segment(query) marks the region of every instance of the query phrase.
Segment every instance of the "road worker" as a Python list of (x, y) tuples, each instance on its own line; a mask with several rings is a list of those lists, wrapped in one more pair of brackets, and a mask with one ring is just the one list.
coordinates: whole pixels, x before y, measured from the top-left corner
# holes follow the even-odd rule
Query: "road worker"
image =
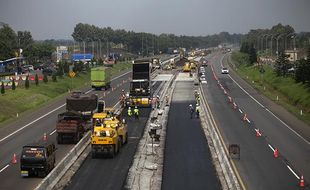
[(191, 103), (189, 106), (190, 116), (191, 120), (194, 112), (194, 109)]
[(199, 118), (200, 110), (200, 108), (199, 104), (196, 104), (196, 110), (195, 108), (196, 114), (196, 118)]
[(137, 105), (136, 107), (135, 105), (134, 112), (135, 119), (139, 119), (139, 111), (137, 107)]
[(131, 107), (128, 107), (128, 109), (127, 113), (129, 118), (131, 118), (132, 114), (132, 112)]

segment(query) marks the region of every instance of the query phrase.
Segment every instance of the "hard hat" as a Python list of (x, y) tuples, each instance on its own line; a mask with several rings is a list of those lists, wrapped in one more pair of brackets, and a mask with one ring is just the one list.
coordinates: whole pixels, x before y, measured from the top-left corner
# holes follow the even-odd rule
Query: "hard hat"
[(131, 108), (132, 107), (128, 107), (129, 111)]
[(122, 92), (124, 92), (124, 89), (122, 89)]
[(156, 96), (159, 98), (159, 95)]
[(198, 102), (196, 105), (197, 106), (199, 106)]
[(134, 107), (137, 109), (137, 106)]
[(99, 121), (98, 117), (96, 120), (97, 121)]
[(192, 107), (192, 104), (188, 105), (191, 107)]

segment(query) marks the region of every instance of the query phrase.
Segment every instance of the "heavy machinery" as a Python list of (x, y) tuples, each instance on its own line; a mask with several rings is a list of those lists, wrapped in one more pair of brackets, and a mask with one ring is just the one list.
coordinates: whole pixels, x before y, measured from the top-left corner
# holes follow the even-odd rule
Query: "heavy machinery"
[(128, 143), (128, 138), (127, 125), (125, 121), (126, 120), (120, 121), (119, 115), (115, 115), (115, 110), (112, 108), (107, 108), (101, 113), (95, 113), (93, 116), (94, 126), (91, 138), (92, 157), (95, 158), (98, 153), (109, 153), (113, 157), (118, 153), (122, 145)]
[(110, 88), (111, 82), (111, 68), (107, 67), (100, 66), (102, 67), (96, 67), (91, 69), (91, 84), (92, 88), (94, 88), (100, 90), (103, 88), (106, 90), (109, 88)]
[(185, 62), (185, 64), (184, 64), (182, 69), (184, 73), (185, 72), (191, 72), (191, 71), (190, 63), (189, 62)]
[(91, 127), (91, 120), (93, 113), (98, 107), (98, 97), (95, 95), (87, 95), (80, 92), (73, 92), (71, 96), (66, 99), (66, 109), (67, 111), (58, 115), (58, 120), (56, 125), (57, 139), (58, 144), (62, 144), (65, 138), (68, 138), (72, 140), (76, 143), (81, 139), (85, 131), (89, 130)]
[(132, 71), (132, 80), (130, 83), (129, 95), (126, 102), (127, 106), (142, 106), (147, 107), (151, 106), (151, 80), (150, 76), (151, 70), (151, 63), (149, 59), (139, 59), (141, 60), (136, 60), (133, 62)]

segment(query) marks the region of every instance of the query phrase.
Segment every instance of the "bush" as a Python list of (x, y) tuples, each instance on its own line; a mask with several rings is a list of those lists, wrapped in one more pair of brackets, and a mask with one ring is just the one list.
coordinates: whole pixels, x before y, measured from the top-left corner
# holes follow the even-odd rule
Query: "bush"
[(57, 82), (57, 78), (56, 74), (53, 74), (52, 76), (52, 80), (53, 82)]
[(2, 81), (1, 86), (1, 94), (4, 94), (5, 92), (4, 83)]
[(46, 83), (48, 82), (48, 79), (47, 74), (44, 74), (43, 78), (43, 82)]
[(13, 79), (12, 84), (12, 90), (15, 90), (16, 88), (15, 79)]
[(29, 76), (27, 76), (25, 82), (25, 88), (28, 89), (30, 87), (29, 82)]
[(35, 83), (37, 87), (39, 85), (39, 81), (37, 73), (35, 76)]

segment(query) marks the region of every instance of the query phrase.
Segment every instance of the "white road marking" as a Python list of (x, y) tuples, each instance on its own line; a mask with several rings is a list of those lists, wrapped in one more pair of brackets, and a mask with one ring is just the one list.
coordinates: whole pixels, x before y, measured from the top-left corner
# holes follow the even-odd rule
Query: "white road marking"
[(238, 112), (243, 113), (241, 109), (238, 110), (240, 111)]
[[(36, 119), (31, 122), (27, 124), (15, 131), (5, 137), (1, 139), (0, 138), (0, 142), (4, 141), (5, 140), (13, 135), (26, 128), (32, 124), (47, 116), (52, 113), (65, 106), (67, 104), (64, 104), (60, 106), (45, 114)], [(117, 79), (131, 72), (130, 70), (129, 72), (127, 72), (112, 79), (112, 81)], [(92, 91), (93, 90), (89, 90), (89, 91), (86, 92), (88, 93)]]
[(248, 123), (251, 123), (249, 119), (247, 117), (246, 119)]
[(49, 134), (50, 136), (53, 135), (56, 131), (56, 129)]
[(4, 170), (10, 166), (8, 163), (7, 165), (0, 170), (0, 173), (4, 171)]
[(274, 152), (274, 148), (269, 144), (268, 145), (273, 152)]
[[(238, 83), (229, 75), (228, 75), (231, 80), (243, 91), (253, 100), (260, 106), (263, 108), (273, 116), (285, 126), (296, 135), (309, 145), (310, 145), (310, 142), (308, 141), (298, 133), (294, 130), (287, 124), (283, 121), (271, 111), (269, 109), (265, 108), (265, 106), (263, 105), (251, 95), (243, 88), (241, 87), (239, 83)], [(222, 56), (221, 63), (222, 64), (223, 57)]]
[(289, 170), (295, 175), (295, 176), (299, 181), (300, 178), (293, 170), (289, 165), (286, 165)]

